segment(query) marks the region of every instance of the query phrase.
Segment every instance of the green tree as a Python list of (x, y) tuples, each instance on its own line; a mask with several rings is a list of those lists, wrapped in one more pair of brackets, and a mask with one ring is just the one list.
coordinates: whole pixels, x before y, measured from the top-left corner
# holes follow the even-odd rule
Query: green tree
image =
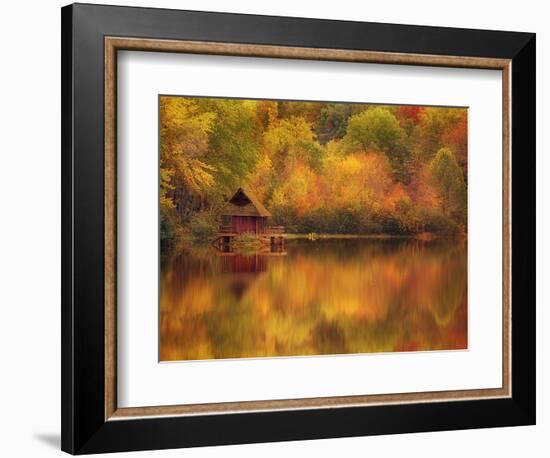
[(226, 196), (232, 193), (241, 185), (254, 169), (259, 157), (258, 153), (260, 137), (260, 131), (256, 116), (257, 101), (251, 100), (211, 99), (198, 99), (202, 110), (206, 113), (215, 113), (215, 120), (208, 136), (208, 149), (205, 159), (208, 164), (215, 169), (213, 173), (217, 185), (208, 196), (212, 204), (218, 203)]
[(403, 131), (394, 115), (386, 107), (375, 107), (362, 112), (351, 117), (348, 123), (346, 134), (344, 140), (351, 150), (361, 149), (366, 152), (369, 150), (378, 150), (390, 155), (398, 148), (403, 138)]
[(447, 148), (441, 148), (437, 153), (431, 164), (431, 171), (439, 188), (442, 201), (443, 210), (446, 214), (455, 218), (465, 224), (467, 199), (466, 186), (462, 172), (451, 149)]
[(395, 176), (399, 181), (407, 182), (407, 173), (408, 153), (405, 147), (406, 134), (393, 113), (386, 107), (374, 107), (355, 115), (349, 119), (346, 133), (344, 140), (350, 151), (361, 149), (365, 152), (369, 150), (375, 150), (383, 152), (388, 156)]
[(334, 103), (325, 105), (320, 111), (318, 119), (317, 121), (316, 130), (319, 141), (323, 144), (336, 139), (342, 139), (346, 133), (347, 125), (349, 118), (354, 114), (364, 108), (364, 105), (355, 104)]
[(302, 117), (292, 117), (289, 119), (282, 119), (264, 133), (264, 151), (270, 159), (273, 165), (273, 169), (276, 174), (274, 177), (275, 182), (280, 182), (288, 177), (296, 165), (300, 162), (310, 165), (312, 168), (317, 169), (321, 166), (322, 157), (324, 150), (316, 140), (311, 124)]

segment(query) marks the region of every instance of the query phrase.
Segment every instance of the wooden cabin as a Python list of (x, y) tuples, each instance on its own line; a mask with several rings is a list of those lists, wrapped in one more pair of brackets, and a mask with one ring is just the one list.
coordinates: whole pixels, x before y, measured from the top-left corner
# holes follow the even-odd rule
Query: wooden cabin
[(229, 232), (236, 234), (249, 233), (260, 235), (266, 233), (268, 228), (266, 219), (272, 215), (249, 189), (239, 188), (235, 194), (228, 201), (222, 210), (223, 227)]

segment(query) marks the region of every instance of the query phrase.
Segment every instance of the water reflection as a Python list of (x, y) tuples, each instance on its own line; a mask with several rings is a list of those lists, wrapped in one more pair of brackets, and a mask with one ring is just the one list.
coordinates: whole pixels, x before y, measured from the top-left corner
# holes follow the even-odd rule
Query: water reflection
[(162, 265), (160, 308), (160, 357), (162, 361), (175, 360), (282, 356), (448, 349), (467, 348), (467, 282), (466, 243), (453, 241), (440, 241), (350, 239), (346, 240), (287, 240), (284, 252), (257, 251), (220, 253), (211, 248), (190, 246), (168, 255)]

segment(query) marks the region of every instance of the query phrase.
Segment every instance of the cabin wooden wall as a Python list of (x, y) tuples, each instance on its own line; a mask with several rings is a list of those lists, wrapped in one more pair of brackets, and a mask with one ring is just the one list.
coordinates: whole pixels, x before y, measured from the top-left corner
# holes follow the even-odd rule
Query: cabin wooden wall
[(232, 216), (232, 231), (239, 234), (244, 233), (249, 233), (260, 234), (265, 232), (265, 218), (252, 216)]

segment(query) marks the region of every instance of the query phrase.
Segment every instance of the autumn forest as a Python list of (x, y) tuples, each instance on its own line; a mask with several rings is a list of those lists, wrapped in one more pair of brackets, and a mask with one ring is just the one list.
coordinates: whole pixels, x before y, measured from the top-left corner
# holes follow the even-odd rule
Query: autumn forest
[(219, 210), (241, 185), (251, 189), (272, 215), (272, 223), (283, 225), (288, 233), (413, 235), (424, 233), (445, 236), (465, 236), (467, 223), (467, 109), (461, 108), (283, 101), (160, 96), (160, 192), (161, 240), (168, 241), (184, 237), (207, 239), (215, 233), (220, 222)]

